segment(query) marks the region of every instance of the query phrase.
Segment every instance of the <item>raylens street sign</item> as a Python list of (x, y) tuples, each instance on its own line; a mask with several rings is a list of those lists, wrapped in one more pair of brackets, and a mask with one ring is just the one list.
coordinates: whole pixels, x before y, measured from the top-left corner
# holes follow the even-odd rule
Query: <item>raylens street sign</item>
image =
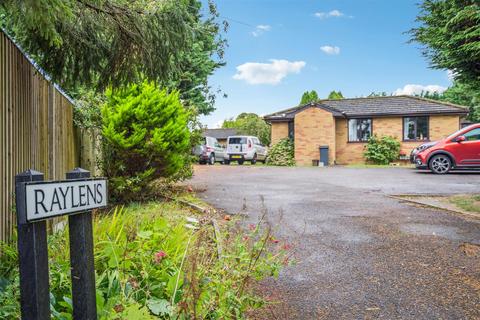
[(31, 182), (25, 184), (26, 216), (26, 221), (30, 222), (40, 220), (51, 218), (57, 216), (80, 212), (107, 206), (107, 195), (106, 180), (102, 179), (80, 179), (78, 180), (72, 180), (48, 182)]
[(50, 305), (47, 230), (46, 220), (57, 216), (68, 215), (73, 312), (72, 318), (76, 320), (97, 320), (94, 260), (93, 248), (92, 209), (108, 206), (107, 181), (103, 179), (90, 178), (90, 172), (81, 168), (76, 168), (66, 174), (66, 180), (54, 181), (43, 181), (44, 174), (30, 169), (15, 176), (15, 182), (17, 225), (17, 244), (19, 256), (20, 292), (21, 316), (23, 320), (51, 320)]

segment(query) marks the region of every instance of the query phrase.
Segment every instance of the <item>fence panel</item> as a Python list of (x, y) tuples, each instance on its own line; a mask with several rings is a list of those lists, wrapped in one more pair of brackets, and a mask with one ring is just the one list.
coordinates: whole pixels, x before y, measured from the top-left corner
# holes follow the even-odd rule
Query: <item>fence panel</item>
[(0, 241), (7, 241), (11, 235), (15, 224), (14, 206), (14, 175), (30, 168), (43, 172), (46, 179), (63, 179), (66, 172), (79, 165), (81, 156), (81, 141), (88, 138), (82, 136), (75, 127), (73, 121), (73, 105), (69, 98), (65, 95), (50, 82), (45, 77), (4, 33), (0, 30), (0, 181)]

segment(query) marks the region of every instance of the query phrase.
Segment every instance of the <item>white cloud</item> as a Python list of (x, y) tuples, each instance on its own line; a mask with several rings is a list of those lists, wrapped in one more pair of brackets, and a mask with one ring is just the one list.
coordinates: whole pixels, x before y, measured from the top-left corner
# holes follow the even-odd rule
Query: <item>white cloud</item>
[(437, 85), (426, 85), (426, 86), (414, 84), (408, 84), (401, 88), (397, 89), (393, 94), (396, 95), (415, 95), (420, 94), (423, 92), (427, 92), (432, 93), (436, 92), (439, 93), (443, 93), (447, 88)]
[(271, 30), (271, 26), (269, 25), (257, 25), (254, 31), (250, 33), (255, 37), (257, 37)]
[(320, 48), (323, 52), (329, 55), (338, 55), (340, 52), (340, 48), (337, 46), (333, 46), (325, 45)]
[(344, 13), (340, 12), (340, 11), (336, 9), (329, 12), (317, 12), (314, 14), (317, 18), (324, 19), (334, 17), (338, 18), (339, 17), (343, 17), (344, 15)]
[(271, 59), (269, 63), (248, 62), (236, 67), (237, 73), (232, 77), (237, 80), (243, 80), (250, 84), (268, 84), (275, 85), (281, 82), (288, 74), (293, 73), (298, 74), (306, 64), (304, 61), (296, 61), (292, 62), (285, 60)]

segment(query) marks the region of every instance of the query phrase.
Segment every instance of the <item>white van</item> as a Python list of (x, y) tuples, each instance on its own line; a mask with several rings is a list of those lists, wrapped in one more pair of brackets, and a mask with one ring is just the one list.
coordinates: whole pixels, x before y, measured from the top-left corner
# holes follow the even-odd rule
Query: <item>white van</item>
[(227, 150), (226, 152), (227, 156), (225, 160), (225, 165), (232, 161), (237, 161), (241, 165), (246, 161), (250, 161), (252, 165), (259, 161), (264, 163), (266, 159), (267, 153), (267, 148), (261, 144), (258, 138), (253, 136), (229, 136), (227, 140)]

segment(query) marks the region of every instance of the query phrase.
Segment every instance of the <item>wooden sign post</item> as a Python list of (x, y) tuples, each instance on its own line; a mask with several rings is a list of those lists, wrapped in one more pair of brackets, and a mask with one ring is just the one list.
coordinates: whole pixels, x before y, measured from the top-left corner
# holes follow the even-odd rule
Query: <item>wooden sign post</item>
[(92, 209), (104, 207), (107, 205), (107, 183), (105, 179), (90, 179), (90, 172), (80, 168), (77, 168), (67, 174), (67, 180), (59, 181), (43, 181), (43, 174), (33, 170), (28, 170), (16, 176), (16, 201), (20, 279), (21, 307), (22, 319), (50, 319), (50, 303), (49, 290), (47, 237), (45, 220), (62, 215), (69, 215), (70, 251), (72, 287), (73, 319), (96, 319), (97, 314), (96, 310), (92, 223)]

